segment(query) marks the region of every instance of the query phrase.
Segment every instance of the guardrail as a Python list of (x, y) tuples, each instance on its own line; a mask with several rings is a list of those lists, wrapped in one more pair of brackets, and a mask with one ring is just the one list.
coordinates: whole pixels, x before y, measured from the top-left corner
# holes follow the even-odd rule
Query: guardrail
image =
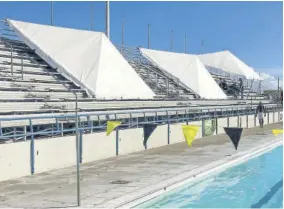
[[(102, 111), (86, 113), (78, 113), (78, 120), (79, 122), (78, 131), (85, 133), (101, 132), (106, 130), (106, 124), (108, 120), (116, 120), (121, 121), (120, 129), (136, 128), (148, 123), (163, 124), (171, 124), (183, 122), (187, 123), (193, 121), (199, 121), (218, 118), (238, 116), (249, 115), (255, 114), (255, 106), (242, 107), (234, 106), (235, 107), (219, 108), (215, 107), (209, 108), (188, 107), (172, 108), (149, 109), (145, 110), (130, 110)], [(60, 137), (68, 135), (75, 135), (76, 130), (75, 123), (76, 117), (74, 113), (61, 114), (63, 115), (34, 116), (26, 117), (22, 116), (6, 117), (0, 117), (0, 143), (9, 141), (13, 142), (27, 140), (32, 140), (51, 137)], [(274, 104), (276, 105), (266, 105), (266, 112), (274, 112), (282, 110), (280, 105)], [(18, 123), (15, 125), (12, 123)]]

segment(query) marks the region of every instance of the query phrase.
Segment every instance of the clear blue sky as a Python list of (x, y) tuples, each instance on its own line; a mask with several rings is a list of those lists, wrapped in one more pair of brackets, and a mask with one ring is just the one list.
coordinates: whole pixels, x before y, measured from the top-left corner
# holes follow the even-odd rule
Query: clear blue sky
[[(174, 29), (174, 42), (173, 51), (180, 52), (184, 52), (184, 35), (187, 34), (188, 38), (188, 53), (213, 52), (228, 49), (249, 65), (260, 71), (265, 71), (275, 75), (282, 75), (283, 57), (283, 9), (282, 2), (111, 2), (111, 38), (114, 43), (121, 43), (121, 17), (123, 13), (125, 17), (125, 45), (134, 46), (147, 46), (147, 24), (151, 23), (151, 48), (165, 50), (170, 50), (170, 42), (171, 30)], [(50, 24), (50, 2), (0, 2), (0, 18), (10, 18), (19, 20), (45, 24)], [(90, 2), (54, 2), (54, 21), (55, 25), (82, 29), (90, 29)], [(94, 2), (94, 26), (96, 31), (105, 31), (105, 2)], [(204, 41), (204, 46), (201, 50), (201, 44), (202, 38)]]

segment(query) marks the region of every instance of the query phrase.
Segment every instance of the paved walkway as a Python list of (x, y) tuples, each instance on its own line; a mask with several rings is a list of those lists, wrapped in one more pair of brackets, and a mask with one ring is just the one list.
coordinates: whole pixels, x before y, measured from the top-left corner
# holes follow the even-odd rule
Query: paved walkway
[[(128, 195), (136, 193), (147, 187), (157, 184), (184, 172), (192, 170), (198, 167), (203, 166), (230, 155), (236, 154), (232, 144), (226, 135), (222, 135), (206, 137), (195, 141), (192, 148), (188, 148), (186, 143), (180, 143), (131, 154), (85, 164), (81, 166), (81, 193), (82, 207), (112, 207), (118, 198), (124, 195)], [(26, 177), (15, 180), (0, 182), (0, 207), (23, 207), (27, 208), (36, 207), (69, 207), (76, 206), (76, 167), (72, 167)], [(265, 135), (260, 135), (261, 131), (258, 127), (244, 130), (241, 139), (238, 152), (247, 150), (256, 147), (260, 144), (268, 143), (270, 139), (280, 140), (282, 136), (271, 138), (271, 129), (276, 128), (282, 128), (282, 123), (265, 125)], [(124, 184), (113, 184), (112, 182), (118, 180), (128, 181), (130, 183)]]

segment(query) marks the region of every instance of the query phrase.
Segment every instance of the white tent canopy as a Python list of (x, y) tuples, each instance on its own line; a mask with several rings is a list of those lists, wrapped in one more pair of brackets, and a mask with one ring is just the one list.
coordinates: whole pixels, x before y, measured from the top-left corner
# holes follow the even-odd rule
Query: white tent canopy
[(11, 20), (8, 20), (9, 25), (13, 28), (19, 37), (43, 59), (65, 77), (84, 89), (90, 94), (99, 99), (133, 99), (137, 98), (144, 99), (150, 99), (155, 95), (151, 89), (147, 86), (141, 78), (123, 57), (104, 34), (105, 33), (49, 26)]
[(143, 56), (164, 70), (176, 77), (191, 89), (197, 94), (203, 98), (208, 99), (225, 99), (227, 98), (225, 94), (212, 77), (205, 67), (201, 62), (196, 55), (185, 54), (160, 51), (141, 48), (140, 50)]
[(205, 54), (198, 55), (199, 58), (204, 65), (220, 69), (229, 73), (231, 73), (244, 76), (248, 79), (252, 79), (261, 80), (260, 76), (250, 67), (243, 62), (234, 55), (229, 51), (220, 51), (222, 52), (218, 52)]
[[(261, 81), (261, 86), (262, 90), (277, 90), (278, 88), (278, 81), (276, 77), (272, 76), (267, 73), (261, 72), (260, 75), (263, 79), (262, 83)], [(283, 88), (283, 82), (282, 77), (279, 81), (279, 87)]]

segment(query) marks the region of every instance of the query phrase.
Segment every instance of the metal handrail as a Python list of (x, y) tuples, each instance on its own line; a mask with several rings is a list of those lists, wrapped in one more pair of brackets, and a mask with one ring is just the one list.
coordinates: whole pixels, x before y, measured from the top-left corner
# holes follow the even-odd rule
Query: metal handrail
[[(170, 108), (152, 109), (140, 110), (142, 109), (136, 110), (123, 110), (103, 111), (78, 113), (78, 117), (91, 116), (113, 115), (120, 114), (131, 114), (135, 113), (138, 114), (149, 113), (153, 113), (158, 112), (156, 113), (164, 112), (185, 111), (191, 112), (192, 111), (202, 111), (209, 112), (209, 110), (218, 110), (222, 111), (229, 110), (233, 111), (236, 110), (245, 110), (249, 107), (242, 107), (238, 106), (240, 107), (220, 108), (212, 107), (201, 109), (196, 109), (193, 107), (184, 107)], [(62, 115), (58, 115), (38, 116), (33, 116), (25, 117), (27, 116), (7, 117), (0, 117), (0, 121), (11, 121), (15, 120), (44, 119), (48, 119), (52, 118), (56, 119), (69, 117), (67, 118), (70, 118), (75, 117), (75, 113), (66, 113)], [(266, 105), (267, 108), (270, 108), (280, 106), (276, 104), (274, 105)]]
[[(143, 116), (145, 119), (145, 113), (140, 117), (142, 120), (135, 119), (134, 121), (130, 121), (131, 116), (126, 119), (117, 119), (116, 117), (114, 118), (123, 122), (120, 126), (120, 129), (126, 129), (131, 128), (140, 127), (144, 124), (150, 123), (163, 124), (169, 124), (173, 123), (195, 121), (208, 120), (216, 118), (232, 117), (236, 116), (253, 115), (255, 114), (255, 110), (251, 108), (245, 107), (247, 108), (233, 108), (226, 111), (220, 109), (219, 111), (215, 108), (210, 112), (205, 110), (197, 112), (190, 112), (186, 111), (178, 113), (169, 115), (169, 111), (165, 111), (166, 115), (159, 115), (161, 119), (158, 118), (158, 114), (154, 114), (157, 116), (147, 116), (151, 120), (143, 120)], [(58, 135), (63, 136), (64, 133), (68, 133), (74, 135), (76, 128), (72, 127), (67, 129), (59, 128), (58, 119), (56, 121), (56, 126), (54, 130), (47, 129), (43, 131), (33, 131), (33, 126), (32, 119), (28, 118), (30, 124), (25, 127), (30, 127), (30, 131), (26, 133), (26, 128), (21, 134), (21, 131), (16, 131), (17, 134), (13, 134), (9, 135), (1, 134), (0, 139), (4, 140), (6, 139), (15, 140), (15, 138), (22, 138), (26, 140), (29, 136), (33, 141), (37, 137), (41, 138), (47, 135), (51, 137)], [(83, 125), (80, 121), (80, 125), (77, 130), (82, 131), (86, 131), (86, 133), (92, 133), (93, 130), (104, 131), (106, 128), (106, 123), (101, 123), (110, 119), (106, 118), (100, 122), (99, 117), (97, 121), (99, 125), (93, 126), (92, 122), (90, 127), (89, 121), (90, 117), (87, 121), (83, 121)], [(275, 108), (266, 108), (267, 112), (275, 112), (275, 110), (281, 110), (274, 107)], [(75, 114), (73, 114), (71, 118), (75, 120)], [(84, 125), (84, 122), (88, 122), (89, 123)], [(152, 121), (151, 117), (153, 117)], [(1, 131), (2, 134), (2, 128)]]

